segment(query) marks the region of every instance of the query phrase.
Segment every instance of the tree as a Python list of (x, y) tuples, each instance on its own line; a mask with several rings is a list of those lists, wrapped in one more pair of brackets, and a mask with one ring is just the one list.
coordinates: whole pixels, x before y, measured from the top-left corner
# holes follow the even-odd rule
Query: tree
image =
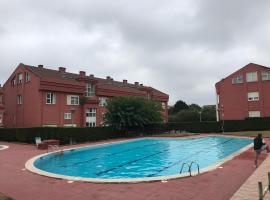
[(194, 104), (190, 104), (189, 107), (189, 109), (194, 110), (199, 112), (199, 110), (200, 112), (202, 108), (198, 105), (193, 103)]
[(106, 123), (118, 129), (126, 130), (132, 127), (143, 127), (147, 124), (162, 122), (162, 117), (160, 112), (161, 110), (161, 104), (156, 102), (147, 100), (143, 98), (137, 97), (114, 97), (108, 102), (107, 107), (107, 112), (105, 115), (105, 119)]
[(182, 110), (188, 109), (189, 107), (184, 101), (180, 100), (175, 103), (175, 104), (169, 111), (170, 114), (175, 114)]
[(175, 116), (169, 119), (176, 121), (174, 122), (186, 122), (199, 121), (199, 115), (198, 111), (190, 109), (185, 109), (187, 110), (182, 110), (177, 113), (178, 114), (174, 115)]
[(216, 121), (216, 106), (214, 105), (206, 105), (208, 106), (203, 106), (202, 111), (202, 117), (203, 121)]

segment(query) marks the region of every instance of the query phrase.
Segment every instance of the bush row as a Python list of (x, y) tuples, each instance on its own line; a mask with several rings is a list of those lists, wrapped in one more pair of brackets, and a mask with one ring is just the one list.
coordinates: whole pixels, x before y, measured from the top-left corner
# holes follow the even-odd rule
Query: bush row
[(227, 132), (242, 131), (255, 131), (270, 130), (270, 118), (250, 118), (252, 119), (240, 120), (236, 120), (216, 122), (196, 122), (166, 123), (161, 123), (148, 125), (142, 128), (134, 128), (124, 131), (116, 130), (110, 127), (77, 128), (63, 128), (59, 127), (53, 128), (48, 127), (24, 128), (4, 128), (0, 129), (0, 141), (18, 142), (27, 143), (34, 143), (34, 138), (38, 136), (42, 138), (42, 140), (49, 139), (59, 139), (61, 144), (67, 144), (71, 142), (71, 141), (79, 143), (90, 141), (106, 140), (109, 139), (130, 137), (137, 136), (146, 136), (156, 134), (164, 133), (168, 133), (173, 130), (182, 132), (201, 133), (218, 133), (223, 131)]
[(60, 144), (67, 144), (73, 141), (79, 143), (89, 141), (94, 141), (110, 139), (117, 138), (125, 137), (125, 133), (123, 131), (115, 130), (109, 127), (104, 127), (82, 128), (75, 128), (45, 127), (38, 127), (34, 128), (4, 128), (0, 129), (0, 141), (18, 142), (27, 143), (35, 143), (35, 137), (40, 137), (44, 140), (49, 139), (56, 139), (60, 140)]

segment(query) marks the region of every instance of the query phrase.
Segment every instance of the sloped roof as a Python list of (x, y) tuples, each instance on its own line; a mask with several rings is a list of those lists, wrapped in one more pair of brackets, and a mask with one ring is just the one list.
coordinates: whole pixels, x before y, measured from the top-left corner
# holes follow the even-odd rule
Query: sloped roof
[(266, 70), (270, 70), (270, 68), (265, 66), (253, 63), (250, 63), (248, 64), (232, 73), (226, 77), (216, 83), (216, 85), (220, 84), (222, 82), (226, 79), (230, 77), (235, 74), (236, 74), (246, 68), (251, 67), (257, 67), (262, 68)]
[(106, 79), (98, 78), (99, 77), (81, 76), (80, 74), (76, 74), (67, 72), (61, 72), (57, 70), (48, 69), (43, 67), (38, 67), (26, 65), (22, 65), (27, 69), (31, 71), (43, 80), (54, 80), (61, 83), (80, 85), (81, 83), (76, 79), (82, 78), (82, 77), (96, 82), (96, 87), (102, 89), (107, 89), (120, 91), (125, 92), (129, 92), (137, 95), (142, 96), (144, 95), (146, 91), (151, 91), (153, 95), (154, 96), (158, 97), (162, 97), (162, 99), (167, 99), (168, 101), (169, 96), (166, 94), (162, 92), (151, 87), (144, 86), (140, 85), (138, 85), (116, 81), (110, 78)]

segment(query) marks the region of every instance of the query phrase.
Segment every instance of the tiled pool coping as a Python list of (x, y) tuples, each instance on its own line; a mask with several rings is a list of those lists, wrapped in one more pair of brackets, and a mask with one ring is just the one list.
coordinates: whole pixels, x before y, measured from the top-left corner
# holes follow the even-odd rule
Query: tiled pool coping
[[(147, 182), (160, 181), (164, 181), (186, 177), (188, 177), (191, 175), (189, 173), (177, 174), (176, 175), (162, 176), (147, 178), (132, 178), (114, 179), (110, 179), (90, 178), (78, 177), (62, 175), (58, 174), (50, 173), (39, 169), (34, 166), (34, 162), (41, 157), (51, 154), (56, 153), (61, 153), (62, 151), (63, 150), (59, 150), (61, 151), (52, 152), (39, 155), (32, 158), (26, 162), (25, 167), (25, 168), (34, 173), (44, 176), (72, 181), (79, 181), (97, 183), (134, 183)], [(250, 148), (253, 144), (250, 144), (240, 149), (229, 156), (228, 156), (214, 164), (201, 170), (200, 169), (200, 173), (203, 173), (217, 169), (221, 165), (239, 155)], [(119, 143), (129, 141), (131, 140), (123, 140), (121, 141), (113, 142), (109, 142), (100, 144), (83, 146), (82, 147), (65, 149), (63, 151), (67, 151), (73, 149), (83, 148), (88, 147), (104, 145), (115, 143)], [(203, 135), (205, 136), (192, 136), (193, 139), (194, 138), (204, 137), (208, 137), (208, 135)], [(222, 135), (225, 137), (248, 138), (247, 137), (227, 136), (226, 136)], [(191, 138), (191, 137), (180, 137), (182, 138), (177, 138), (180, 139)], [(131, 139), (134, 140), (139, 140), (137, 139)], [(152, 137), (148, 137), (146, 138), (150, 138)]]

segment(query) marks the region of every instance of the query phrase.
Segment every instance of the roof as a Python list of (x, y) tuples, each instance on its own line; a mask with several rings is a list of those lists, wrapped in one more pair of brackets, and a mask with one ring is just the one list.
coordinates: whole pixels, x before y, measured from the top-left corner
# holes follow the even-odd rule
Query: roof
[(89, 75), (91, 76), (89, 76), (77, 74), (55, 70), (44, 68), (43, 66), (38, 67), (22, 64), (22, 66), (29, 70), (36, 75), (41, 78), (41, 81), (47, 81), (52, 80), (59, 83), (64, 84), (69, 84), (81, 86), (82, 84), (83, 83), (78, 80), (80, 79), (84, 79), (95, 82), (96, 87), (101, 90), (116, 90), (121, 93), (122, 92), (128, 94), (128, 93), (139, 96), (145, 96), (146, 92), (147, 91), (151, 92), (153, 96), (153, 99), (159, 99), (168, 100), (169, 96), (166, 94), (158, 90), (151, 87), (141, 85), (137, 84), (132, 84), (127, 82), (123, 82), (115, 81), (112, 78), (108, 77), (105, 79), (100, 78)]
[(248, 64), (234, 72), (229, 75), (218, 82), (217, 81), (216, 85), (222, 82), (226, 79), (230, 77), (235, 74), (236, 74), (246, 68), (251, 67), (257, 67), (262, 68), (266, 70), (270, 70), (270, 68), (265, 66), (253, 63), (250, 63)]

